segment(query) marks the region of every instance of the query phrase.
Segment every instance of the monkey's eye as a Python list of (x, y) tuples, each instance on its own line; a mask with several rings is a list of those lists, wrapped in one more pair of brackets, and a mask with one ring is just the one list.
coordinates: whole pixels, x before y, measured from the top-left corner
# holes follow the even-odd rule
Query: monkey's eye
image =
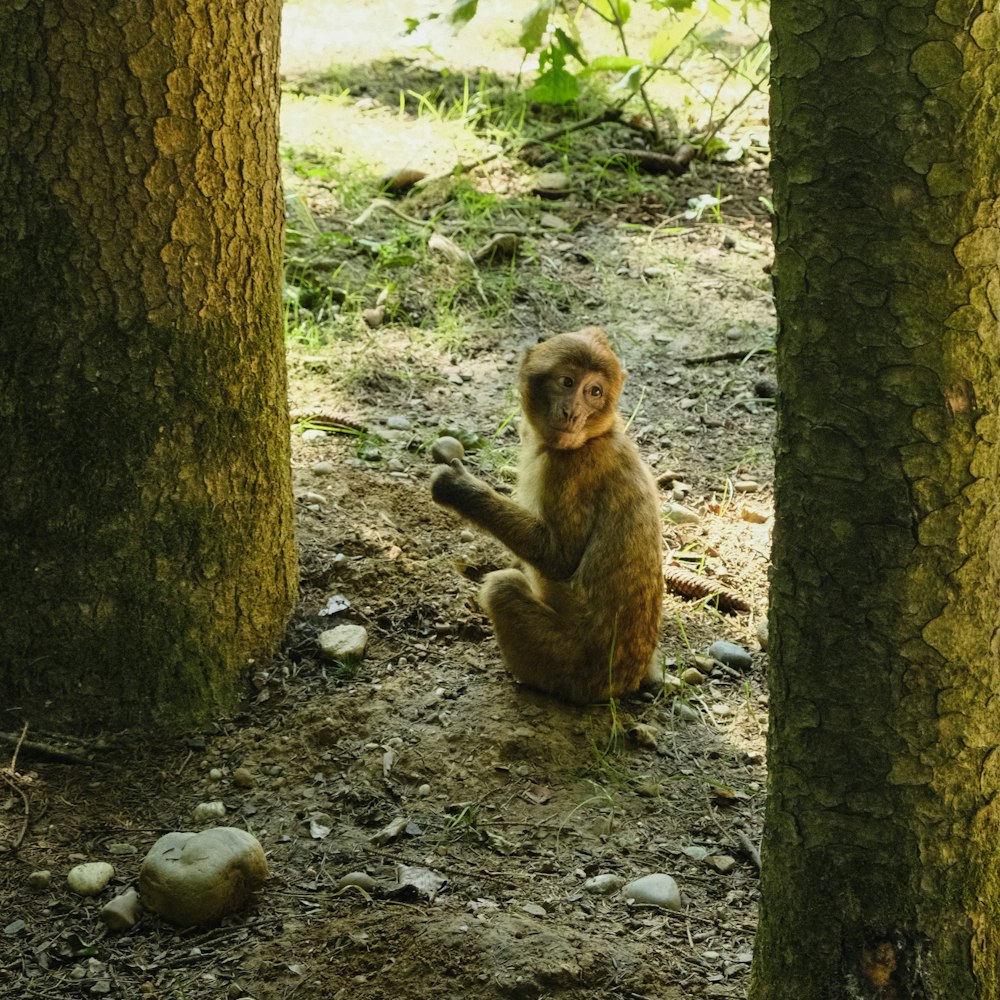
[(574, 379), (569, 376), (561, 376), (560, 381), (561, 385), (566, 388), (571, 388), (574, 384)]
[(598, 397), (602, 396), (603, 392), (602, 388), (598, 385), (591, 386), (589, 391), (590, 395), (594, 397)]

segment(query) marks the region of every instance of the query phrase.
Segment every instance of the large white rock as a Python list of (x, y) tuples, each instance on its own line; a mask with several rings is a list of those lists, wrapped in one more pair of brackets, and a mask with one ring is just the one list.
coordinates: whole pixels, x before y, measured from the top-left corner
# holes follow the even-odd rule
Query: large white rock
[(245, 830), (229, 827), (216, 827), (199, 833), (177, 832), (165, 834), (152, 846), (139, 871), (139, 888), (143, 905), (173, 923), (184, 926), (212, 924), (243, 909), (268, 877), (268, 865), (260, 842)]

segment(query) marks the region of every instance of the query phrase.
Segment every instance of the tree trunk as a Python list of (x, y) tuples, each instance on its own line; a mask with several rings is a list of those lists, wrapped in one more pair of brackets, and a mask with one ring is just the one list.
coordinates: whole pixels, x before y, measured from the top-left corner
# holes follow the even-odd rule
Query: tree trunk
[(0, 11), (0, 515), (0, 707), (35, 724), (92, 728), (147, 724), (180, 729), (232, 706), (247, 660), (274, 650), (296, 596), (281, 290), (283, 215), (277, 147), (279, 0), (218, 4), (200, 0), (139, 0), (135, 3), (7, 1)]
[(772, 111), (776, 297), (779, 320), (779, 399), (772, 615), (770, 767), (760, 922), (751, 1000), (854, 998), (965, 1000), (1000, 997), (1000, 853), (997, 849), (999, 755), (1000, 553), (1000, 423), (997, 151), (1000, 147), (998, 21), (993, 4), (911, 0), (886, 5), (772, 0), (773, 42)]

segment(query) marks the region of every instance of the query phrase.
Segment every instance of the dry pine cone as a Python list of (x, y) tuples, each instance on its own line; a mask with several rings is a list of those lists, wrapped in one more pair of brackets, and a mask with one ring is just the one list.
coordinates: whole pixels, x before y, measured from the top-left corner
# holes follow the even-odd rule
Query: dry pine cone
[(717, 600), (718, 610), (730, 612), (750, 612), (751, 606), (741, 595), (727, 589), (717, 582), (694, 573), (675, 564), (671, 563), (665, 568), (664, 577), (667, 588), (671, 591), (691, 600), (710, 598)]

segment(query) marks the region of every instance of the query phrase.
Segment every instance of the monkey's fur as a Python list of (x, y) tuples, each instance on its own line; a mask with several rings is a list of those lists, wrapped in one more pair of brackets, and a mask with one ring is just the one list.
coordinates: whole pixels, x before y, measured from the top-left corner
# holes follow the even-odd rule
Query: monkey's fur
[(575, 333), (559, 334), (529, 349), (520, 368), (519, 386), (523, 411), (521, 460), (515, 500), (510, 500), (470, 474), (459, 459), (433, 473), (432, 497), (493, 534), (519, 558), (519, 566), (486, 575), (478, 596), (492, 622), (508, 669), (518, 681), (569, 702), (585, 704), (632, 692), (650, 675), (659, 635), (663, 586), (659, 504), (654, 480), (625, 431), (617, 405), (625, 374), (602, 329), (590, 327)]

